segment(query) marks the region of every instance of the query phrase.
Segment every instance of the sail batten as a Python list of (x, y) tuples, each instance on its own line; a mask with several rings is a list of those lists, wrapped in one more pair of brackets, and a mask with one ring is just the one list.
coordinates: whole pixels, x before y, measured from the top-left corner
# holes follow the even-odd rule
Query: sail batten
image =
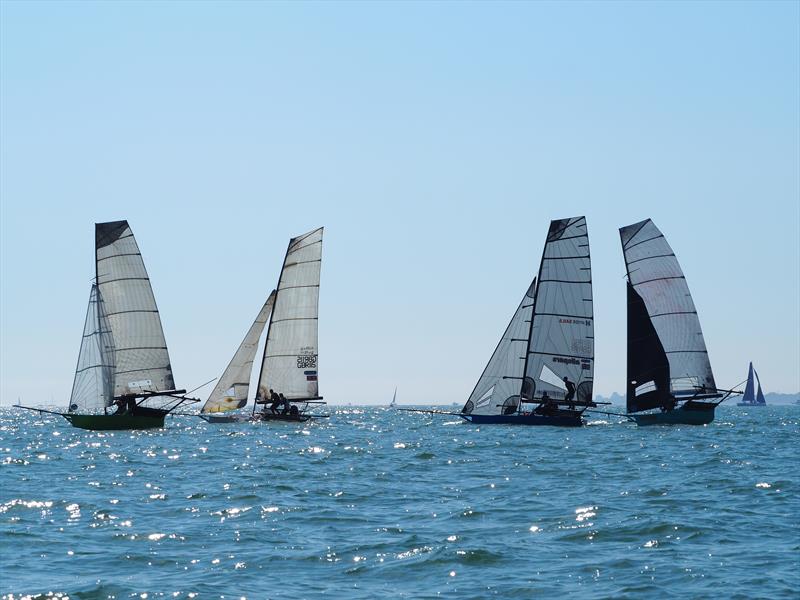
[(698, 317), (684, 274), (672, 249), (661, 232), (650, 219), (621, 228), (620, 235), (628, 276), (628, 372), (626, 389), (628, 413), (674, 405), (676, 395), (685, 396), (697, 393), (716, 393), (716, 387)]

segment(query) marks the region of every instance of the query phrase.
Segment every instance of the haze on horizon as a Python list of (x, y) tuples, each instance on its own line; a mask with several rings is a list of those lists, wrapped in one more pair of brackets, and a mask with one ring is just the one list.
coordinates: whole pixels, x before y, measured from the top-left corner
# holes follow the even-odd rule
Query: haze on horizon
[(664, 233), (680, 261), (697, 307), (718, 386), (739, 384), (752, 359), (768, 392), (797, 393), (800, 383), (800, 3), (698, 3), (148, 3), (0, 2), (0, 403), (67, 405), (94, 267), (94, 222), (127, 219), (137, 237), (158, 301), (177, 385), (190, 389), (220, 374), (273, 286), (290, 236), (325, 225), (320, 308), (320, 391), (331, 404), (387, 404), (396, 385), (401, 403), (462, 403), (467, 398), (536, 270), (550, 220), (586, 214), (592, 255), (596, 347), (595, 394), (625, 393), (625, 274), (617, 228), (650, 217)]

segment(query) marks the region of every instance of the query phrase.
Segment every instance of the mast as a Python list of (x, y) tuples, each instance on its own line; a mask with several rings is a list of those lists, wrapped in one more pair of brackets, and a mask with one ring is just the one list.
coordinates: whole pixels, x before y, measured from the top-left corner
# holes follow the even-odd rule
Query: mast
[[(264, 370), (264, 365), (266, 358), (267, 347), (270, 335), (272, 323), (272, 318), (274, 314), (274, 308), (277, 304), (278, 298), (280, 291), (280, 283), (287, 257), (293, 241), (291, 238), (288, 243), (278, 280), (274, 292), (273, 312), (270, 314), (270, 318), (267, 327), (267, 333), (262, 354), (262, 359), (259, 371), (259, 375), (256, 387), (256, 394), (255, 394), (252, 414), (254, 417), (261, 388), (261, 382)], [(269, 399), (265, 398), (261, 399), (265, 401)]]

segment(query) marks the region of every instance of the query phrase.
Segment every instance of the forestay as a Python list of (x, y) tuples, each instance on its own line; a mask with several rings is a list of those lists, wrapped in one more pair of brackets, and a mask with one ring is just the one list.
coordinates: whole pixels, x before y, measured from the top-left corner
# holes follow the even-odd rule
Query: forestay
[(73, 413), (96, 413), (113, 404), (114, 386), (114, 342), (105, 312), (103, 300), (96, 285), (92, 284), (90, 296), (68, 412)]
[(114, 338), (116, 359), (114, 395), (139, 394), (143, 392), (173, 390), (175, 386), (169, 356), (160, 318), (151, 286), (138, 246), (126, 220), (96, 224), (96, 275), (98, 288), (105, 303), (108, 321)]
[(593, 309), (591, 265), (586, 219), (581, 217), (551, 221), (539, 270), (527, 357), (521, 395), (526, 399), (540, 400), (546, 392), (549, 398), (564, 399), (567, 388), (563, 380), (564, 376), (576, 386), (575, 400), (589, 403), (592, 398), (594, 355)]
[(225, 412), (246, 406), (252, 367), (259, 340), (272, 310), (276, 294), (273, 289), (237, 350), (202, 409), (201, 413), (214, 413)]
[(629, 281), (628, 304), (628, 368), (627, 399), (629, 413), (662, 406), (673, 398), (689, 397), (706, 392), (712, 394), (716, 392), (716, 386), (696, 309), (683, 273), (676, 257), (663, 235), (650, 219), (619, 229)]
[(536, 280), (534, 279), (513, 316), (468, 400), (462, 410), (465, 414), (488, 415), (501, 414), (509, 408), (517, 409), (519, 402), (519, 395), (524, 368), (525, 352), (527, 346)]
[(273, 312), (268, 330), (258, 388), (258, 398), (268, 398), (270, 388), (290, 399), (315, 398), (319, 396), (317, 375), (318, 343), (318, 310), (323, 228), (319, 228), (290, 240), (278, 284)]

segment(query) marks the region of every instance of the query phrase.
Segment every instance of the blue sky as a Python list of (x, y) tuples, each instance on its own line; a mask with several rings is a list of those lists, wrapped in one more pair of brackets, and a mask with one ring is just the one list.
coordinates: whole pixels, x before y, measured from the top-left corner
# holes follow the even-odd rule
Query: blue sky
[(320, 322), (320, 391), (333, 403), (387, 403), (396, 384), (401, 402), (462, 402), (470, 392), (537, 268), (549, 220), (586, 214), (592, 250), (596, 329), (596, 393), (625, 390), (625, 283), (617, 228), (650, 217), (663, 230), (681, 262), (697, 305), (718, 385), (733, 385), (745, 378), (748, 360), (754, 361), (768, 391), (797, 392), (800, 387), (800, 8), (799, 2), (562, 3), (92, 3), (0, 2), (0, 262), (0, 400), (67, 404), (92, 275), (94, 222), (128, 218), (139, 241), (159, 304), (177, 384), (190, 388), (220, 374), (274, 284), (289, 237), (325, 225)]

